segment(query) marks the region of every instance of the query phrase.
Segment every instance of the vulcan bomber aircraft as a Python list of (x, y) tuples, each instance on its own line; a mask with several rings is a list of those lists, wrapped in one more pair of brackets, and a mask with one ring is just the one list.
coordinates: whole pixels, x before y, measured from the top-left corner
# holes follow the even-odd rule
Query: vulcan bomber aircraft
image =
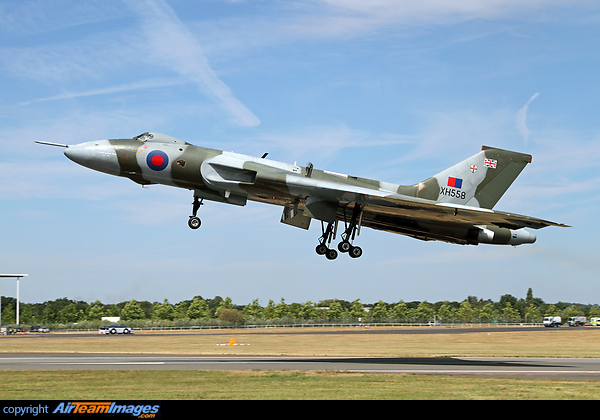
[[(130, 139), (99, 140), (73, 145), (36, 141), (41, 144), (63, 147), (65, 156), (80, 165), (109, 174), (128, 178), (141, 185), (161, 184), (193, 190), (193, 205), (188, 224), (191, 229), (197, 229), (202, 225), (197, 213), (204, 200), (244, 206), (248, 200), (281, 206), (283, 210), (280, 222), (307, 230), (313, 218), (321, 222), (321, 234), (315, 251), (330, 260), (337, 258), (339, 251), (357, 259), (364, 251), (353, 243), (363, 227), (395, 233), (426, 241), (435, 240), (464, 245), (492, 244), (517, 245), (536, 242), (536, 235), (524, 228), (537, 229), (549, 226), (566, 226), (561, 224), (526, 216), (493, 210), (495, 205), (532, 158), (530, 155), (484, 146), (479, 153), (417, 184), (405, 186), (317, 169), (310, 163), (302, 166), (267, 159), (267, 154), (257, 157), (196, 146), (165, 134), (147, 132)], [(336, 249), (331, 244), (339, 233), (340, 241)]]

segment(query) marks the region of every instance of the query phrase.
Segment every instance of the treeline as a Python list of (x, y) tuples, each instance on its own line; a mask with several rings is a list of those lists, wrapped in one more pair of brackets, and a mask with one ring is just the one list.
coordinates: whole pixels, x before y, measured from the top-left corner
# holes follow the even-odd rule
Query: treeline
[[(199, 296), (174, 304), (165, 299), (161, 302), (153, 302), (132, 300), (115, 304), (104, 304), (97, 300), (91, 303), (63, 298), (41, 303), (20, 303), (19, 321), (22, 325), (33, 324), (59, 325), (90, 322), (96, 324), (104, 317), (118, 317), (136, 327), (149, 322), (170, 322), (174, 325), (209, 324), (214, 321), (230, 324), (296, 323), (301, 322), (341, 322), (345, 323), (368, 322), (426, 322), (436, 319), (446, 323), (475, 322), (541, 322), (544, 316), (561, 316), (565, 319), (572, 316), (600, 317), (600, 310), (597, 304), (577, 304), (561, 302), (550, 304), (534, 297), (530, 288), (525, 298), (517, 298), (509, 294), (503, 295), (498, 302), (470, 296), (460, 302), (443, 301), (432, 303), (426, 301), (361, 303), (359, 299), (350, 302), (338, 299), (331, 299), (318, 302), (286, 303), (283, 297), (278, 303), (270, 300), (266, 306), (261, 306), (257, 299), (247, 305), (235, 305), (229, 297), (224, 298), (217, 296), (209, 300)], [(2, 296), (2, 325), (14, 325), (16, 321), (16, 299)]]

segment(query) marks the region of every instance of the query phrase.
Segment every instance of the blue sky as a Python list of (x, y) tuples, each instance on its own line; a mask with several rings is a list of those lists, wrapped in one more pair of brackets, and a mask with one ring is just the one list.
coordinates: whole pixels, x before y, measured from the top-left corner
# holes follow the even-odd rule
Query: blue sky
[[(133, 299), (177, 302), (197, 295), (231, 297), (236, 304), (285, 300), (289, 303), (335, 298), (371, 302), (462, 300), (469, 296), (496, 300), (508, 293), (524, 298), (528, 288), (547, 302), (600, 303), (598, 224), (600, 189), (600, 86), (598, 82), (600, 5), (593, 1), (492, 1), (314, 0), (258, 1), (108, 0), (26, 0), (0, 3), (0, 146), (0, 272), (30, 274), (21, 284), (21, 301), (41, 302), (62, 297), (110, 303)], [(162, 186), (143, 188), (128, 180), (91, 171), (68, 160), (60, 149), (34, 144), (34, 139), (69, 144), (108, 138), (130, 138), (146, 131), (161, 132), (201, 146), (233, 151), (303, 165), (310, 160), (317, 168), (407, 185), (416, 183), (474, 154), (486, 145), (533, 154), (533, 160), (495, 208), (572, 225), (539, 230), (537, 243), (519, 247), (463, 246), (417, 240), (363, 228), (357, 243), (365, 250), (356, 261), (342, 255), (333, 263), (314, 253), (321, 226), (315, 222), (308, 232), (279, 223), (281, 208), (252, 203), (243, 208), (210, 202), (201, 208), (202, 228), (195, 232), (186, 227), (192, 200), (191, 191)], [(2, 295), (16, 296), (15, 281), (3, 280)]]

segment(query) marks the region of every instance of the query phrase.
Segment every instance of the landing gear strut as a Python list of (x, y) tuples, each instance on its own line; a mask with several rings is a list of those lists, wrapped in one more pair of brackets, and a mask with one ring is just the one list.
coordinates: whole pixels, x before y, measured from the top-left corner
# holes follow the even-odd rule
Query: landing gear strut
[[(346, 229), (341, 235), (342, 242), (338, 243), (338, 250), (343, 253), (348, 253), (353, 258), (359, 258), (362, 254), (362, 250), (360, 247), (352, 245), (356, 234), (359, 230), (360, 223), (362, 218), (362, 209), (359, 204), (355, 204), (349, 224), (346, 225)], [(346, 220), (346, 210), (344, 207), (344, 220)]]
[(192, 229), (197, 229), (201, 226), (201, 222), (200, 218), (197, 217), (197, 213), (201, 205), (203, 205), (203, 199), (199, 199), (198, 197), (194, 196), (194, 198), (192, 216), (190, 216), (188, 222), (188, 226)]
[[(359, 258), (363, 252), (361, 247), (351, 245), (356, 235), (359, 231), (362, 217), (362, 209), (360, 205), (356, 204), (353, 210), (352, 215), (348, 224), (345, 223), (346, 227), (345, 231), (341, 235), (342, 240), (338, 245), (338, 250), (342, 253), (348, 253), (351, 258)], [(332, 260), (336, 259), (338, 255), (337, 251), (329, 247), (337, 232), (337, 221), (328, 223), (325, 229), (322, 221), (322, 229), (323, 233), (319, 240), (319, 245), (315, 248), (318, 255), (325, 255), (327, 259)], [(346, 223), (346, 212), (344, 208), (344, 220)]]
[(319, 244), (316, 248), (317, 254), (321, 255), (325, 255), (328, 260), (333, 260), (337, 258), (338, 252), (334, 249), (329, 248), (328, 245), (330, 245), (331, 241), (335, 236), (335, 232), (337, 231), (337, 221), (333, 223), (328, 223), (327, 228), (323, 229), (323, 221), (322, 226), (323, 233), (319, 240)]

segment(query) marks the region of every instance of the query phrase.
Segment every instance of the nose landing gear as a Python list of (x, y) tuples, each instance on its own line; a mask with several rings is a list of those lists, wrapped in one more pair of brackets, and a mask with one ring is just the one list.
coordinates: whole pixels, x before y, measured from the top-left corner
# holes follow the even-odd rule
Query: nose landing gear
[(199, 199), (198, 197), (194, 196), (194, 198), (192, 216), (189, 217), (188, 224), (189, 227), (194, 230), (200, 228), (201, 224), (201, 220), (197, 217), (197, 213), (201, 205), (203, 205), (203, 199)]

